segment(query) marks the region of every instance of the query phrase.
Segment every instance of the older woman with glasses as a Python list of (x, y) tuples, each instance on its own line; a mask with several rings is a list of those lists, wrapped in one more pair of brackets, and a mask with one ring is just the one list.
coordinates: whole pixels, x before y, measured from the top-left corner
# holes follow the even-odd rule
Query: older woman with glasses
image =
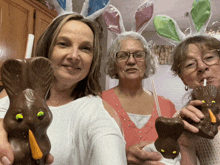
[[(203, 86), (205, 78), (208, 85), (213, 85), (220, 89), (220, 41), (215, 38), (207, 36), (195, 36), (187, 39), (183, 41), (174, 49), (173, 56), (173, 62), (171, 70), (182, 79), (183, 83), (186, 85), (186, 89), (190, 88), (195, 89), (196, 87)], [(187, 157), (191, 159), (191, 163), (194, 164), (198, 163), (197, 156), (199, 160), (201, 165), (213, 165), (220, 164), (220, 137), (219, 133), (212, 140), (199, 137), (192, 134), (186, 134), (189, 139), (182, 139), (180, 143), (184, 146), (187, 152), (183, 152), (187, 155), (182, 155), (183, 157)], [(204, 114), (199, 110), (196, 107), (203, 104), (202, 100), (193, 100), (180, 111), (180, 116), (183, 117), (189, 118), (195, 122), (199, 122), (204, 119)], [(198, 133), (200, 131), (195, 127), (184, 120), (185, 128), (190, 131), (194, 133)], [(184, 164), (190, 164), (189, 162), (181, 162)], [(216, 100), (217, 104), (220, 100)], [(183, 161), (186, 159), (181, 159)], [(220, 115), (217, 116), (220, 117)]]
[[(123, 33), (116, 38), (109, 50), (108, 55), (108, 59), (106, 69), (107, 74), (112, 78), (119, 79), (119, 85), (102, 93), (102, 98), (114, 108), (118, 114), (121, 120), (126, 142), (126, 148), (128, 164), (140, 164), (155, 163), (161, 159), (160, 154), (141, 150), (143, 147), (157, 139), (157, 134), (155, 128), (155, 120), (158, 116), (152, 92), (143, 90), (142, 80), (155, 73), (156, 65), (156, 58), (151, 52), (146, 41), (142, 36), (135, 33)], [(172, 117), (175, 112), (176, 112), (174, 104), (170, 101), (159, 95), (158, 99), (162, 115), (168, 117)]]

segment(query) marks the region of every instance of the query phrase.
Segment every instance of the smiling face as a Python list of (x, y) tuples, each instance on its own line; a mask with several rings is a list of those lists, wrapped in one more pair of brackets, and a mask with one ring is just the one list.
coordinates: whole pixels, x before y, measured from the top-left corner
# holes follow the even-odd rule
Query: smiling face
[[(119, 79), (130, 80), (135, 80), (139, 79), (141, 80), (143, 79), (146, 67), (146, 63), (144, 58), (142, 61), (138, 61), (134, 59), (133, 55), (130, 55), (130, 58), (126, 61), (121, 61), (117, 59), (116, 64), (117, 72)], [(134, 39), (130, 37), (131, 38), (127, 38), (121, 41), (121, 46), (120, 51), (123, 51), (132, 53), (141, 51), (145, 51), (144, 50), (142, 43), (136, 39)]]
[(199, 86), (203, 86), (204, 82), (204, 79), (207, 79), (207, 85), (213, 85), (217, 87), (218, 88), (220, 88), (220, 64), (218, 63), (214, 65), (210, 66), (209, 66), (202, 61), (202, 57), (203, 53), (197, 45), (193, 44), (189, 44), (188, 47), (188, 53), (187, 58), (192, 59), (197, 61), (197, 67), (194, 71), (189, 73), (185, 68), (184, 66), (181, 66), (181, 70), (180, 77), (186, 86), (188, 86), (193, 89)]
[(92, 61), (93, 57), (93, 49), (94, 35), (92, 31), (89, 26), (82, 22), (74, 20), (70, 20), (62, 27), (60, 31), (54, 44), (54, 48), (51, 56), (50, 59), (53, 65), (54, 69), (54, 73), (56, 80), (57, 81), (65, 84), (71, 87), (71, 86), (75, 85), (80, 81), (82, 80), (88, 75)]

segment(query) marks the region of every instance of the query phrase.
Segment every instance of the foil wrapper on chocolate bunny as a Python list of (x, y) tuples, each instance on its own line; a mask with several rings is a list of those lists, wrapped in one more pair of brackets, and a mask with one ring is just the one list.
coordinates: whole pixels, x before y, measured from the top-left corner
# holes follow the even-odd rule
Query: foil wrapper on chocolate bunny
[(50, 151), (51, 145), (48, 137), (46, 133), (47, 129), (50, 124), (52, 120), (52, 114), (48, 107), (46, 103), (46, 96), (50, 88), (53, 77), (53, 71), (51, 63), (48, 59), (41, 57), (34, 57), (36, 58), (24, 59), (26, 60), (11, 59), (7, 60), (3, 63), (1, 72), (2, 76), (2, 81), (5, 89), (9, 97), (10, 103), (9, 108), (6, 114), (3, 122), (5, 130), (7, 131), (9, 143), (11, 144), (15, 157), (13, 165), (44, 165), (45, 160)]
[(197, 135), (205, 138), (213, 139), (218, 132), (218, 127), (220, 124), (219, 118), (217, 116), (219, 112), (219, 106), (218, 99), (217, 99), (220, 95), (219, 96), (219, 92), (215, 86), (211, 85), (207, 85), (207, 86), (195, 88), (192, 92), (192, 100), (202, 100), (203, 102), (204, 103), (200, 106), (195, 107), (198, 108), (203, 113), (205, 117), (198, 123), (195, 122), (190, 119), (186, 118), (183, 119), (189, 122), (189, 123), (193, 125), (199, 129), (199, 133), (198, 131)]

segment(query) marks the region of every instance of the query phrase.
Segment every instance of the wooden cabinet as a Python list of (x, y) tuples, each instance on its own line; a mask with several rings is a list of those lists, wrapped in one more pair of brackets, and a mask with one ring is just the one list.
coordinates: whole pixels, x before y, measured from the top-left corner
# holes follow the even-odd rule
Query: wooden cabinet
[[(49, 10), (46, 6), (42, 5), (39, 1), (35, 0), (0, 0), (0, 68), (5, 60), (9, 58), (18, 58), (23, 59), (25, 55), (26, 47), (28, 36), (28, 34), (34, 34), (35, 36), (34, 45), (36, 45), (36, 42), (40, 36), (57, 14), (53, 11)], [(1, 86), (1, 80), (0, 83)]]

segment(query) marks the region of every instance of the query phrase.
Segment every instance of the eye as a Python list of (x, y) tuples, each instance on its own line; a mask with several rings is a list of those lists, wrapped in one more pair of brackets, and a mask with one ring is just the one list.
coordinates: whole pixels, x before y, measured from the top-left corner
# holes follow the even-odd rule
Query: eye
[(203, 103), (205, 103), (205, 100), (202, 100)]
[(44, 117), (44, 112), (43, 111), (39, 111), (37, 114), (38, 118), (41, 119)]
[(23, 120), (23, 115), (22, 114), (18, 114), (16, 115), (16, 119), (18, 122), (22, 122)]
[(58, 42), (57, 41), (57, 45), (60, 47), (67, 47), (68, 46), (66, 42), (62, 41)]
[(173, 150), (173, 154), (176, 154), (178, 152), (174, 151)]
[(192, 62), (188, 62), (185, 64), (185, 68), (189, 69), (192, 68), (196, 67), (196, 62), (194, 61), (190, 61)]
[(166, 151), (162, 149), (161, 148), (161, 152), (164, 153)]
[(88, 53), (92, 52), (92, 48), (90, 47), (85, 46), (84, 48), (83, 46), (83, 50), (86, 52), (90, 52)]
[(211, 102), (214, 104), (217, 102), (213, 101)]

